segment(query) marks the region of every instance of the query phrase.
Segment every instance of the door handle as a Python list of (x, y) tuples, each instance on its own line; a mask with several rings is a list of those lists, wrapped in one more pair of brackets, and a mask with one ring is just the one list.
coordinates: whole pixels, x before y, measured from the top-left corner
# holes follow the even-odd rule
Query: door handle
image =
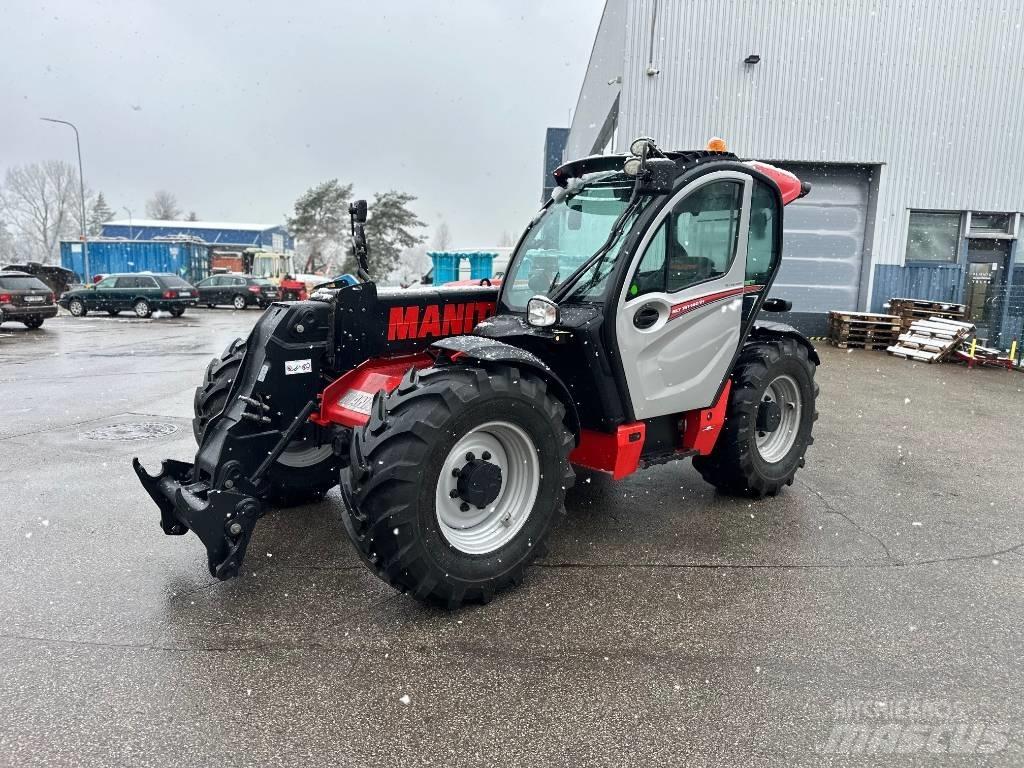
[(658, 321), (660, 314), (655, 304), (649, 304), (640, 308), (635, 314), (633, 318), (633, 323), (636, 328), (643, 330), (650, 328)]

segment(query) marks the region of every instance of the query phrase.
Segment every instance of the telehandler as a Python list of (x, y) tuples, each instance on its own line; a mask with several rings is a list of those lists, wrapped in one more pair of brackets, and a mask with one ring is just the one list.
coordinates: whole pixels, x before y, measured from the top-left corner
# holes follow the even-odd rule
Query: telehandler
[(154, 477), (135, 460), (135, 472), (160, 509), (162, 530), (169, 535), (197, 534), (207, 549), (210, 573), (220, 579), (238, 576), (255, 524), (272, 506), (316, 500), (340, 482), (344, 527), (365, 563), (386, 582), (425, 601), (449, 606), (488, 601), (497, 592), (522, 580), (528, 563), (543, 552), (578, 467), (623, 478), (642, 468), (691, 457), (702, 477), (724, 493), (760, 498), (791, 484), (812, 441), (818, 357), (809, 340), (787, 325), (762, 320), (761, 313), (788, 311), (791, 303), (767, 297), (782, 260), (783, 207), (811, 189), (791, 173), (761, 162), (740, 160), (715, 139), (705, 151), (663, 151), (649, 138), (634, 140), (628, 154), (593, 156), (567, 163), (555, 170), (556, 191), (520, 236), (502, 285), (378, 291), (367, 270), (366, 201), (350, 206), (354, 248), (359, 266), (357, 284), (324, 284), (305, 301), (271, 304), (246, 340), (237, 340), (209, 365), (195, 396), (194, 430), (199, 447), (193, 464), (168, 459)]

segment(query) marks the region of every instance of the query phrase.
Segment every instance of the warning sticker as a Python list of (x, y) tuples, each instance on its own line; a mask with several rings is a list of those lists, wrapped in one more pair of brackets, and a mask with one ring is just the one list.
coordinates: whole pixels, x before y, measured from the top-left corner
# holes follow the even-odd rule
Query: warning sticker
[(349, 410), (357, 412), (366, 415), (370, 414), (374, 393), (354, 389), (349, 391), (338, 401), (338, 405)]
[(300, 360), (295, 360), (285, 361), (285, 374), (287, 375), (312, 373), (312, 368), (311, 359), (304, 359)]

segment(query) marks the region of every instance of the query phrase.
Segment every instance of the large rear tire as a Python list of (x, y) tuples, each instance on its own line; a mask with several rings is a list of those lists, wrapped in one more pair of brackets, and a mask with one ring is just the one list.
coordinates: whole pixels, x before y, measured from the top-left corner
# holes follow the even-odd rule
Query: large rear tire
[[(280, 507), (319, 502), (338, 481), (338, 463), (331, 445), (317, 446), (304, 440), (300, 433), (269, 471), (270, 499), (275, 505)], [(247, 345), (242, 339), (236, 339), (219, 358), (214, 358), (207, 367), (203, 384), (195, 390), (193, 431), (197, 444), (201, 444), (203, 435), (210, 420), (223, 410), (231, 385), (240, 369)]]
[(711, 455), (694, 458), (693, 464), (705, 480), (724, 493), (755, 498), (776, 495), (783, 485), (792, 485), (795, 473), (805, 465), (805, 451), (813, 443), (812, 426), (817, 417), (816, 402), (818, 387), (814, 379), (816, 365), (810, 360), (805, 346), (792, 339), (752, 343), (743, 350), (734, 369), (725, 425)]
[(566, 411), (541, 378), (505, 367), (492, 370), (451, 365), (418, 373), (413, 369), (390, 395), (376, 395), (368, 424), (353, 434), (349, 466), (341, 471), (346, 528), (365, 562), (387, 583), (424, 601), (453, 608), (467, 602), (487, 602), (499, 591), (522, 581), (528, 563), (544, 552), (550, 532), (563, 513), (565, 493), (575, 479), (568, 457), (575, 441), (562, 422)]

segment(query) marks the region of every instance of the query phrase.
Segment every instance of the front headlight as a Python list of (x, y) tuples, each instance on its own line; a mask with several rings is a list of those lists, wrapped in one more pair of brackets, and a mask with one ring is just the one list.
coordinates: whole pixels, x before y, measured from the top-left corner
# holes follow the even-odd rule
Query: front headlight
[(527, 321), (529, 325), (536, 327), (550, 327), (557, 323), (558, 319), (558, 306), (552, 301), (544, 296), (539, 295), (531, 298), (527, 304)]

